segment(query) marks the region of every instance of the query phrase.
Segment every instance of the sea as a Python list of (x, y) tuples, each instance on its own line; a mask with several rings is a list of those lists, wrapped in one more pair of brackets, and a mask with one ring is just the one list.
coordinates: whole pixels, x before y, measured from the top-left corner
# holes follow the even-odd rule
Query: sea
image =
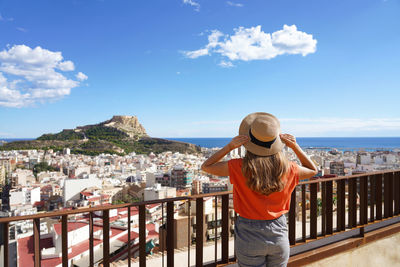
[[(391, 151), (400, 151), (400, 137), (298, 137), (297, 140), (298, 144), (304, 149), (314, 149), (329, 150), (336, 149), (342, 151), (356, 151), (360, 150), (371, 151), (378, 151), (382, 150)], [(170, 137), (165, 139), (191, 143), (202, 147), (209, 148), (222, 147), (229, 143), (232, 138), (178, 138)], [(0, 138), (0, 141), (8, 142), (26, 140), (35, 140), (32, 138), (22, 138), (4, 139)]]
[[(336, 149), (342, 151), (359, 151), (357, 150), (374, 151), (382, 150), (391, 151), (400, 151), (400, 137), (298, 137), (296, 139), (298, 144), (304, 149), (314, 149), (329, 150)], [(207, 148), (222, 147), (229, 143), (232, 138), (166, 138), (166, 139), (191, 143)]]

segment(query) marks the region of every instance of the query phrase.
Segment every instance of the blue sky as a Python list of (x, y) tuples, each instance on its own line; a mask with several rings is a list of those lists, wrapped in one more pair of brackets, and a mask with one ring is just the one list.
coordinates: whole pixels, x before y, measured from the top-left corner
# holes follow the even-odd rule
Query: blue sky
[(2, 0), (0, 4), (0, 138), (34, 137), (68, 128), (105, 121), (115, 115), (136, 115), (151, 136), (164, 137), (227, 137), (236, 135), (241, 119), (249, 113), (259, 111), (270, 112), (281, 120), (282, 130), (300, 136), (400, 136), (400, 49), (400, 2), (396, 0), (333, 1), (205, 0), (167, 0), (151, 1), (92, 0), (36, 1)]

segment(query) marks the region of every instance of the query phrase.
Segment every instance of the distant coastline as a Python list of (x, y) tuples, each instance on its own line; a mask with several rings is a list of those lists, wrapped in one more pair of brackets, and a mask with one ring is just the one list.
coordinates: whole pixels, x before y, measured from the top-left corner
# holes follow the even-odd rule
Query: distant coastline
[[(298, 137), (297, 140), (300, 145), (304, 148), (328, 150), (337, 149), (342, 151), (347, 150), (353, 151), (358, 150), (374, 151), (381, 150), (387, 150), (391, 151), (396, 150), (400, 150), (400, 137)], [(192, 138), (188, 137), (184, 138), (179, 138), (169, 137), (164, 139), (179, 141), (194, 144), (205, 148), (222, 147), (226, 145), (232, 138)], [(0, 138), (0, 141), (8, 142), (30, 140), (35, 140), (35, 138)]]
[(10, 142), (17, 141), (25, 141), (34, 140), (37, 138), (0, 138), (0, 141)]

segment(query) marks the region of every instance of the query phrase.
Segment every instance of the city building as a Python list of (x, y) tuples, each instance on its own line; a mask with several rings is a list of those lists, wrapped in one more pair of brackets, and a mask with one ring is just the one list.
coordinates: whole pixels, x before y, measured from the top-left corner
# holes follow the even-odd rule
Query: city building
[(332, 161), (334, 162), (330, 162), (330, 173), (328, 174), (335, 174), (339, 176), (343, 176), (345, 175), (344, 168), (344, 162), (342, 161)]
[(170, 186), (173, 187), (180, 189), (190, 188), (192, 183), (192, 173), (191, 173), (184, 169), (184, 167), (180, 165), (177, 165), (172, 169), (171, 174)]
[(175, 187), (166, 187), (162, 186), (159, 184), (155, 184), (154, 187), (144, 189), (144, 201), (151, 200), (155, 200), (159, 199), (176, 197), (176, 191), (177, 191)]
[(228, 187), (228, 185), (224, 183), (219, 182), (217, 183), (203, 183), (202, 186), (202, 193), (206, 194), (208, 193), (212, 193), (224, 191), (227, 191)]
[(40, 201), (40, 187), (35, 187), (31, 188), (27, 187), (21, 187), (23, 188), (14, 189), (10, 190), (10, 205), (13, 206), (21, 205), (25, 205), (27, 204), (32, 205), (36, 202)]
[(95, 187), (102, 188), (102, 181), (94, 174), (87, 176), (87, 178), (74, 179), (74, 178), (65, 179), (64, 182), (63, 191), (64, 203), (66, 203), (70, 201), (79, 200), (80, 198), (80, 192), (85, 189), (91, 187)]
[(167, 173), (163, 174), (162, 173), (159, 173), (155, 174), (155, 181), (163, 186), (170, 186), (171, 182), (171, 175)]
[(5, 184), (6, 182), (6, 170), (5, 166), (1, 165), (0, 168), (0, 191), (1, 189)]

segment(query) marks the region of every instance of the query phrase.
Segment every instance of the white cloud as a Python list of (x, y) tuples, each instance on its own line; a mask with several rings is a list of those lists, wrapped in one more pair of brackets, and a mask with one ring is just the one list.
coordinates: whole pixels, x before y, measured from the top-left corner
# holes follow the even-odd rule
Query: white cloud
[(57, 68), (61, 70), (62, 71), (73, 71), (75, 69), (74, 64), (72, 61), (64, 61), (59, 63), (58, 62)]
[(81, 72), (78, 72), (78, 74), (76, 74), (76, 78), (80, 81), (83, 81), (88, 79), (88, 76)]
[(16, 27), (17, 30), (23, 32), (27, 32), (27, 29), (20, 27)]
[(205, 48), (203, 49), (201, 49), (193, 51), (184, 52), (184, 53), (186, 57), (194, 59), (195, 58), (202, 56), (207, 55), (209, 54), (209, 50)]
[(194, 7), (195, 12), (196, 11), (200, 11), (200, 5), (199, 3), (192, 0), (183, 0), (183, 3), (191, 6)]
[(238, 7), (243, 7), (243, 4), (239, 3), (235, 3), (230, 1), (227, 1), (226, 3), (231, 6)]
[[(299, 137), (350, 137), (393, 136), (397, 136), (400, 131), (400, 118), (368, 118), (364, 119), (358, 118), (344, 118), (323, 117), (319, 118), (279, 118), (282, 132), (293, 134)], [(202, 121), (194, 121), (182, 128), (178, 127), (172, 127), (178, 135), (171, 134), (166, 136), (215, 137), (227, 137), (237, 135), (238, 128), (240, 124), (240, 120), (206, 120)]]
[(218, 65), (224, 68), (231, 68), (236, 66), (234, 65), (233, 64), (233, 63), (229, 61), (226, 61), (222, 60)]
[(87, 76), (82, 73), (77, 74), (77, 80), (73, 80), (68, 78), (58, 71), (73, 71), (75, 68), (72, 61), (64, 61), (61, 52), (54, 52), (38, 47), (33, 49), (25, 45), (15, 45), (0, 52), (0, 106), (11, 107), (22, 107), (31, 105), (38, 102), (42, 102), (59, 99), (70, 94), (71, 89), (80, 85), (80, 81), (87, 79)]
[(11, 18), (7, 18), (3, 16), (2, 15), (0, 12), (0, 21), (12, 21), (15, 19)]
[(240, 123), (240, 121), (238, 120), (222, 120), (224, 121), (218, 120), (213, 120), (209, 121), (195, 121), (191, 122), (191, 125), (224, 125), (235, 125)]
[(299, 136), (359, 136), (389, 136), (399, 132), (400, 132), (400, 118), (372, 118), (368, 119), (350, 118), (325, 118), (305, 119), (283, 118), (280, 119), (283, 132), (284, 131), (289, 132)]
[[(316, 51), (317, 40), (313, 39), (313, 35), (298, 31), (295, 25), (289, 26), (284, 24), (283, 29), (272, 33), (273, 34), (262, 32), (260, 24), (259, 26), (248, 28), (240, 27), (234, 30), (235, 34), (228, 36), (217, 30), (212, 31), (208, 38), (208, 44), (203, 48), (197, 50), (184, 52), (185, 56), (193, 59), (198, 57), (215, 53), (227, 58), (232, 61), (237, 60), (247, 61), (256, 60), (269, 60), (279, 55), (288, 54), (300, 54), (305, 56)], [(220, 40), (222, 36), (224, 40)]]
[(4, 132), (0, 132), (0, 136), (3, 137), (9, 137), (14, 136), (10, 133)]

